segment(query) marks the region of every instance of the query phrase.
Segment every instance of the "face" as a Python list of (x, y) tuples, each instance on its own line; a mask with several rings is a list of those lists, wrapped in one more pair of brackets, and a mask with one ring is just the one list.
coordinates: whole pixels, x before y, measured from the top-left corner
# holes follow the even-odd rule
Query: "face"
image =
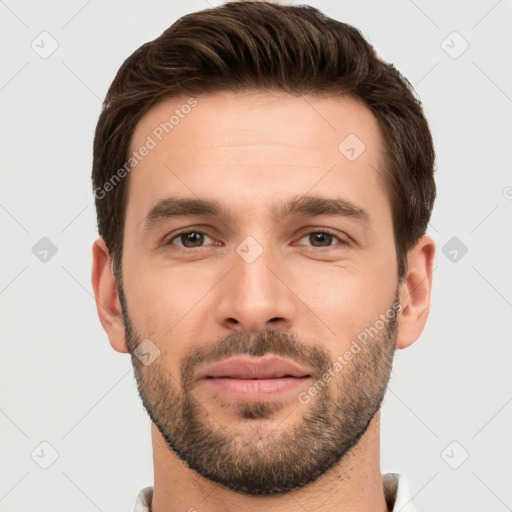
[[(186, 97), (166, 100), (149, 111), (134, 131), (131, 149), (149, 148), (130, 173), (123, 249), (121, 299), (126, 335), (143, 404), (170, 449), (195, 472), (234, 491), (254, 495), (278, 494), (307, 485), (343, 459), (360, 439), (380, 407), (390, 374), (397, 335), (398, 287), (391, 209), (379, 172), (382, 167), (382, 139), (374, 117), (363, 105), (349, 98), (296, 97), (282, 93), (218, 93), (196, 98), (193, 107)], [(213, 367), (232, 358), (232, 367)], [(265, 361), (264, 368), (254, 369), (250, 363)], [(278, 366), (285, 361), (294, 368)]]

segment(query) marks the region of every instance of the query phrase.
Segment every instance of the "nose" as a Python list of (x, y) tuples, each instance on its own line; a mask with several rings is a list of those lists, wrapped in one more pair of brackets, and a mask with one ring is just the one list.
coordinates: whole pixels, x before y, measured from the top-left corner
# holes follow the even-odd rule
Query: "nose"
[(267, 329), (287, 330), (291, 329), (298, 307), (298, 300), (292, 291), (293, 285), (287, 281), (292, 280), (291, 273), (286, 270), (286, 262), (278, 262), (276, 258), (271, 255), (271, 249), (266, 249), (252, 261), (244, 256), (243, 252), (235, 253), (231, 261), (232, 268), (217, 290), (218, 296), (216, 312), (217, 322), (226, 328), (251, 333), (257, 333)]

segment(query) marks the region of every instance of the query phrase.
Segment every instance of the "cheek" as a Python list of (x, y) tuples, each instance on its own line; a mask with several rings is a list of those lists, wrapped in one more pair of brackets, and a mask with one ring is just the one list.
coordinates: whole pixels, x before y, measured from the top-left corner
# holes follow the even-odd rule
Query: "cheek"
[[(336, 344), (348, 342), (360, 332), (366, 328), (375, 324), (381, 314), (385, 313), (393, 303), (396, 285), (394, 269), (392, 265), (393, 259), (392, 255), (363, 263), (358, 266), (353, 266), (345, 268), (331, 267), (323, 271), (311, 268), (308, 273), (305, 268), (297, 278), (296, 285), (293, 290), (315, 315), (308, 315), (308, 323), (314, 323), (324, 327), (329, 338), (336, 340)], [(309, 275), (306, 280), (303, 275)]]
[[(140, 334), (167, 342), (166, 340), (181, 339), (187, 329), (189, 334), (199, 327), (201, 321), (196, 317), (203, 306), (205, 295), (214, 286), (216, 281), (214, 273), (205, 269), (194, 268), (176, 265), (158, 266), (148, 262), (144, 265), (140, 262), (134, 265), (127, 259), (127, 265), (122, 267), (125, 274), (125, 291), (130, 315)], [(202, 320), (206, 321), (206, 316), (202, 315)]]

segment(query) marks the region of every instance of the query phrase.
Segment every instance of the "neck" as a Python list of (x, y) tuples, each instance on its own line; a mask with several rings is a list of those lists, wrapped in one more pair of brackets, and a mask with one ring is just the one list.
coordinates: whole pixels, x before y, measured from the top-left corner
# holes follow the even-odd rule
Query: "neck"
[(257, 512), (265, 510), (294, 511), (300, 508), (310, 511), (335, 512), (361, 512), (370, 510), (378, 512), (388, 512), (384, 493), (380, 468), (380, 411), (378, 411), (357, 445), (336, 465), (315, 481), (300, 489), (276, 496), (254, 497), (234, 492), (204, 478), (191, 469), (172, 452), (156, 427), (152, 424), (152, 436), (154, 467), (154, 486), (152, 506), (152, 512), (166, 512), (191, 511), (227, 512), (243, 510), (249, 512)]

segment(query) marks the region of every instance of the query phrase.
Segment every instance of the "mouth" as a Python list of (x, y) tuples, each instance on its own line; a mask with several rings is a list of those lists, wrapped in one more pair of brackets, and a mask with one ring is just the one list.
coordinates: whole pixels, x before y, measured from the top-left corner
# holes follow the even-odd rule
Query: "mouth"
[(206, 368), (199, 373), (198, 378), (207, 383), (211, 388), (219, 393), (229, 395), (233, 398), (248, 400), (260, 400), (273, 397), (278, 394), (293, 390), (311, 378), (312, 372), (308, 369), (301, 367), (297, 364), (274, 356), (256, 357), (243, 356), (229, 359)]
[(311, 376), (309, 369), (305, 369), (293, 362), (273, 356), (257, 357), (242, 356), (228, 359), (215, 364), (202, 370), (197, 377), (202, 378), (222, 378), (245, 379), (249, 380), (254, 379), (302, 378)]
[(301, 385), (304, 381), (309, 380), (309, 377), (287, 377), (259, 379), (239, 379), (227, 377), (211, 377), (208, 381), (211, 387), (221, 393), (231, 395), (233, 398), (259, 400), (267, 398), (275, 398), (275, 395), (289, 391), (294, 389)]

